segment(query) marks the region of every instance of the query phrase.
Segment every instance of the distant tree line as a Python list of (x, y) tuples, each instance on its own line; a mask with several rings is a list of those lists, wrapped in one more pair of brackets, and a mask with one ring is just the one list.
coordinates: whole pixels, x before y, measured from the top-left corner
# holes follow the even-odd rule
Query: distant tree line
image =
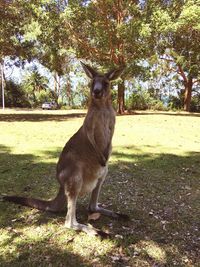
[[(46, 78), (35, 68), (19, 85), (14, 81), (10, 81), (2, 74), (5, 87), (6, 105), (11, 106), (28, 106), (32, 107), (40, 105), (44, 101), (56, 100), (61, 106), (65, 103), (69, 106), (82, 106), (87, 105), (87, 92), (84, 80), (77, 62), (79, 59), (87, 61), (94, 65), (102, 68), (102, 70), (114, 67), (126, 66), (120, 81), (114, 86), (113, 101), (119, 113), (123, 113), (125, 109), (145, 109), (149, 108), (158, 109), (183, 109), (187, 111), (200, 111), (200, 50), (199, 46), (200, 40), (200, 0), (173, 1), (169, 0), (127, 1), (119, 0), (101, 0), (97, 1), (63, 0), (32, 0), (28, 1), (22, 0), (0, 0), (0, 60), (2, 65), (8, 57), (16, 66), (23, 67), (26, 62), (31, 62), (35, 60), (49, 70), (54, 80), (53, 88), (49, 88), (49, 84)], [(74, 85), (71, 77), (71, 73), (81, 78)]]

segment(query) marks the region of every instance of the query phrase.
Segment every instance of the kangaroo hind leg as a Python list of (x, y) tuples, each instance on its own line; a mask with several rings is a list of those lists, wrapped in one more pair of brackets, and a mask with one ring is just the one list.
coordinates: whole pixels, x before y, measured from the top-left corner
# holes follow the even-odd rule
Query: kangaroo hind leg
[(126, 219), (126, 220), (130, 218), (125, 214), (123, 214), (116, 212), (115, 212), (111, 210), (105, 209), (101, 207), (99, 207), (98, 202), (98, 200), (101, 188), (106, 176), (105, 174), (103, 177), (99, 179), (97, 184), (93, 191), (92, 192), (89, 204), (89, 208), (88, 209), (90, 213), (94, 213), (97, 212), (103, 215), (108, 216), (114, 218), (119, 218)]
[(98, 212), (104, 215), (116, 218), (118, 217), (116, 213), (112, 211), (105, 209), (101, 207), (99, 207), (98, 202), (100, 191), (105, 177), (103, 177), (99, 179), (97, 184), (93, 191), (92, 191), (89, 204), (89, 208), (88, 209), (90, 213), (93, 213)]
[(73, 229), (78, 231), (82, 231), (85, 232), (90, 235), (98, 235), (98, 230), (95, 229), (95, 228), (82, 224), (78, 223), (76, 217), (76, 207), (78, 196), (81, 190), (82, 185), (82, 181), (81, 177), (76, 175), (76, 176), (71, 177), (71, 183), (66, 183), (65, 186), (65, 193), (67, 200), (67, 204), (68, 208), (65, 223), (65, 227)]

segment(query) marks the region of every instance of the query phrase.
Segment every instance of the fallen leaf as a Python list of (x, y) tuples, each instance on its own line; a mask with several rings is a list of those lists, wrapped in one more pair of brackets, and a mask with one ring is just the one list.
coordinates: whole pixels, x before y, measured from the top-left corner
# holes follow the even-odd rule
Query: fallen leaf
[(88, 216), (88, 221), (92, 220), (95, 221), (99, 219), (101, 215), (100, 213), (93, 213)]
[(115, 238), (122, 239), (123, 239), (123, 236), (121, 235), (117, 235), (119, 234), (115, 235)]
[(121, 245), (119, 248), (119, 253), (121, 257), (124, 256), (123, 251), (123, 247)]
[(118, 256), (111, 256), (112, 262), (119, 261), (120, 257)]
[(72, 243), (74, 241), (75, 237), (74, 236), (72, 237), (66, 241), (67, 244)]

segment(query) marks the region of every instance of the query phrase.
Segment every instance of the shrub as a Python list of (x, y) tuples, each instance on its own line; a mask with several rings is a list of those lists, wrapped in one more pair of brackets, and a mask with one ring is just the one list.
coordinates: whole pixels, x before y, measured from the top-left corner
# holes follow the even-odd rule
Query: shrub
[(128, 110), (144, 110), (148, 109), (159, 110), (165, 110), (167, 109), (161, 100), (155, 98), (151, 96), (149, 92), (140, 89), (136, 92), (132, 93), (129, 97), (126, 102), (126, 106)]
[(191, 104), (190, 109), (191, 112), (200, 112), (200, 94), (193, 96), (191, 100)]
[(48, 89), (48, 91), (46, 90), (41, 90), (40, 92), (36, 92), (35, 94), (36, 100), (38, 104), (41, 104), (45, 102), (50, 102), (51, 100), (50, 94)]
[(153, 102), (150, 109), (161, 111), (168, 111), (169, 110), (167, 106), (165, 106), (163, 102), (160, 100), (155, 100), (154, 104)]
[(20, 84), (15, 83), (13, 80), (8, 80), (7, 82), (6, 80), (5, 93), (5, 105), (8, 107), (19, 107), (23, 108), (27, 107), (30, 108), (31, 106), (31, 105), (26, 94), (20, 85)]
[(171, 96), (170, 95), (168, 105), (169, 109), (176, 110), (184, 109), (183, 108), (183, 103), (182, 99), (179, 98), (181, 97)]

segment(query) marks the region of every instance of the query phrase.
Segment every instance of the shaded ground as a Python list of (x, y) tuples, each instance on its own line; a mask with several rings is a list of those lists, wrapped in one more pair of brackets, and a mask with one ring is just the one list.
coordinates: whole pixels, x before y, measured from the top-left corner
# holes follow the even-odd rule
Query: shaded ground
[[(49, 111), (45, 110), (46, 111), (39, 110), (38, 109), (36, 113), (34, 110), (30, 110), (26, 109), (22, 110), (20, 109), (13, 112), (14, 111), (9, 109), (4, 112), (0, 112), (0, 122), (7, 121), (5, 122), (26, 121), (30, 121), (34, 122), (43, 121), (65, 121), (69, 119), (76, 118), (80, 118), (85, 116), (86, 112), (85, 110), (81, 110), (80, 112), (77, 110), (62, 110), (64, 111), (58, 110), (53, 110)], [(128, 115), (159, 115), (175, 116), (190, 117), (200, 117), (200, 113), (196, 113), (176, 112), (165, 112), (143, 111), (136, 111), (134, 112), (130, 112), (130, 114), (125, 114), (125, 116)]]
[[(7, 203), (0, 203), (0, 258), (1, 266), (199, 266), (200, 259), (199, 250), (200, 238), (199, 234), (200, 222), (200, 144), (199, 117), (175, 117), (165, 115), (127, 116), (118, 117), (115, 134), (113, 151), (108, 178), (103, 188), (100, 201), (107, 207), (126, 213), (130, 216), (131, 221), (114, 221), (109, 218), (101, 217), (92, 224), (99, 228), (110, 232), (112, 237), (107, 240), (101, 240), (95, 237), (89, 237), (83, 233), (76, 233), (63, 227), (65, 214), (52, 214), (29, 209)], [(55, 195), (58, 187), (54, 177), (57, 158), (66, 138), (66, 133), (70, 134), (74, 132), (81, 123), (81, 118), (68, 117), (67, 121), (51, 120), (42, 125), (40, 121), (29, 120), (29, 122), (14, 120), (11, 126), (7, 120), (3, 122), (4, 132), (0, 134), (0, 193), (28, 195), (49, 199)], [(84, 197), (79, 201), (77, 214), (79, 221), (87, 223), (87, 209), (88, 197)]]
[(39, 114), (34, 114), (30, 113), (26, 112), (28, 113), (15, 114), (17, 113), (11, 114), (0, 114), (0, 121), (14, 122), (17, 121), (31, 121), (35, 122), (42, 121), (65, 121), (69, 119), (76, 118), (80, 118), (86, 115), (84, 114), (86, 113), (76, 113), (58, 114), (52, 111), (52, 114), (47, 113)]

